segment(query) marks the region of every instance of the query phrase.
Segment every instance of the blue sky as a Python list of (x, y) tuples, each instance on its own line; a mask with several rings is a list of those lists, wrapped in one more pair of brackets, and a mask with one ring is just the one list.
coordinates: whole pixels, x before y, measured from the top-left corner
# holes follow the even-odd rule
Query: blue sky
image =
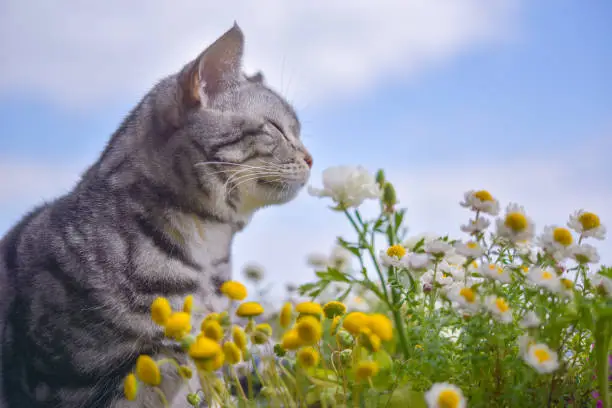
[[(510, 199), (525, 205), (540, 229), (550, 223), (564, 224), (569, 213), (579, 207), (598, 212), (609, 227), (612, 222), (612, 166), (605, 152), (612, 151), (612, 8), (611, 1), (544, 0), (535, 2), (496, 0), (489, 3), (476, 0), (457, 1), (452, 7), (447, 1), (410, 1), (419, 19), (411, 20), (410, 10), (396, 1), (383, 1), (386, 11), (363, 2), (340, 2), (345, 8), (356, 7), (349, 14), (315, 1), (308, 27), (299, 18), (305, 11), (283, 7), (285, 25), (272, 18), (265, 34), (259, 32), (265, 13), (252, 15), (248, 4), (237, 0), (235, 12), (223, 11), (215, 25), (199, 37), (188, 31), (160, 45), (177, 58), (130, 51), (145, 40), (126, 30), (127, 44), (104, 34), (105, 20), (121, 15), (128, 28), (154, 23), (161, 8), (144, 15), (123, 10), (119, 2), (110, 4), (108, 15), (89, 14), (91, 31), (80, 40), (71, 41), (77, 30), (52, 34), (43, 29), (63, 28), (67, 20), (77, 17), (63, 0), (46, 27), (35, 23), (44, 15), (10, 0), (0, 22), (1, 54), (12, 56), (11, 62), (0, 67), (0, 147), (0, 179), (6, 192), (0, 194), (0, 231), (5, 231), (32, 205), (67, 190), (86, 165), (94, 160), (119, 122), (155, 78), (179, 68), (194, 48), (173, 43), (179, 37), (201, 47), (223, 31), (224, 26), (235, 17), (246, 33), (248, 65), (271, 67), (270, 83), (293, 99), (304, 124), (304, 139), (316, 160), (311, 184), (319, 185), (321, 170), (335, 164), (362, 164), (371, 169), (386, 168), (396, 182), (402, 203), (409, 207), (409, 224), (413, 233), (426, 231), (459, 233), (458, 226), (469, 215), (457, 205), (464, 190), (485, 187), (498, 196), (504, 206)], [(293, 203), (257, 214), (251, 227), (237, 238), (237, 267), (250, 260), (263, 264), (274, 279), (303, 281), (311, 277), (303, 259), (310, 251), (328, 251), (336, 235), (349, 233), (341, 217), (326, 210), (326, 203), (303, 194)], [(384, 31), (386, 14), (405, 14), (390, 24), (407, 24), (392, 35)], [(598, 244), (604, 262), (612, 263), (612, 245), (607, 241)], [(100, 53), (83, 47), (85, 41), (100, 41)], [(191, 14), (188, 0), (173, 13)], [(346, 37), (333, 48), (325, 49), (333, 39)], [(307, 36), (314, 32), (324, 37), (319, 43)], [(366, 34), (355, 29), (355, 22), (363, 22)], [(281, 36), (284, 43), (265, 41)], [(99, 79), (102, 84), (96, 91), (92, 83)], [(282, 31), (294, 20), (293, 31)], [(117, 55), (103, 48), (116, 46)], [(403, 41), (394, 38), (406, 31)], [(5, 24), (9, 19), (25, 23)], [(162, 28), (156, 38), (165, 38)]]

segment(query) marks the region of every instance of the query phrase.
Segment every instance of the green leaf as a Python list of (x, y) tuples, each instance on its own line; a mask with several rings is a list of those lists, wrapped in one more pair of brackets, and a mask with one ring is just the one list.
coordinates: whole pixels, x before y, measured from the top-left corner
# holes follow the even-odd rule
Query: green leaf
[(351, 282), (347, 275), (341, 272), (334, 268), (328, 268), (327, 271), (322, 271), (316, 272), (316, 275), (323, 280), (331, 281), (344, 282), (349, 283)]

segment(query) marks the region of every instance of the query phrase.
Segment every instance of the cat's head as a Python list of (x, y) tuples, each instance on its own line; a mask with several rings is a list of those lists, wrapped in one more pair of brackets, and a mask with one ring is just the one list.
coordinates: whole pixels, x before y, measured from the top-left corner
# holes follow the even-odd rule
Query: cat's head
[(308, 181), (313, 160), (300, 139), (300, 123), (294, 110), (288, 102), (267, 86), (261, 73), (251, 76), (245, 75), (241, 68), (245, 36), (236, 24), (174, 76), (174, 103), (178, 102), (180, 109), (171, 111), (167, 120), (175, 123), (177, 129), (173, 137), (181, 146), (181, 151), (188, 150), (196, 174), (204, 182), (209, 182), (212, 177), (222, 182), (221, 194), (225, 194), (227, 200), (233, 200), (235, 205), (247, 210), (252, 210), (268, 205), (285, 203), (293, 199)]

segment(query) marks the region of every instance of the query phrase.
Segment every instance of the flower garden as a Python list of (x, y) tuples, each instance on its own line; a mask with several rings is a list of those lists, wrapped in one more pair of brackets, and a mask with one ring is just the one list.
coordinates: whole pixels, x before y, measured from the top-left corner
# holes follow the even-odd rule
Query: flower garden
[[(243, 284), (234, 280), (224, 283), (220, 291), (229, 299), (227, 310), (209, 314), (201, 324), (192, 321), (193, 298), (185, 298), (181, 310), (173, 310), (168, 300), (160, 297), (151, 305), (151, 318), (170, 339), (181, 346), (190, 364), (154, 360), (149, 356), (139, 356), (134, 372), (125, 378), (125, 396), (133, 401), (144, 386), (159, 390), (160, 407), (169, 405), (158, 387), (163, 380), (159, 366), (170, 362), (186, 382), (196, 375), (201, 388), (189, 391), (188, 403), (193, 406), (252, 407), (427, 407), (431, 408), (486, 407), (611, 407), (610, 381), (612, 322), (612, 268), (595, 267), (600, 258), (592, 242), (605, 239), (606, 231), (597, 214), (579, 209), (565, 220), (537, 231), (534, 221), (522, 206), (510, 203), (503, 209), (491, 191), (467, 191), (460, 204), (467, 211), (462, 237), (406, 236), (404, 209), (398, 208), (394, 187), (381, 170), (374, 176), (361, 167), (334, 167), (323, 172), (323, 189), (309, 188), (309, 194), (334, 201), (334, 210), (354, 227), (354, 236), (338, 238), (338, 247), (329, 255), (313, 255), (310, 259), (318, 280), (296, 288), (298, 297), (273, 306), (252, 299)], [(380, 211), (376, 217), (366, 219), (358, 209), (365, 200), (378, 200)], [(258, 283), (262, 278), (256, 269), (246, 272), (246, 279)]]

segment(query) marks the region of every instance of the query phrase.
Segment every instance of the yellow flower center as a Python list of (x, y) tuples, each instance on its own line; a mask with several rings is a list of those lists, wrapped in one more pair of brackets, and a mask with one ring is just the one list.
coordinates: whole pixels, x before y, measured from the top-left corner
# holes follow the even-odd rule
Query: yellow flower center
[(240, 317), (252, 317), (260, 315), (264, 312), (263, 308), (259, 303), (255, 302), (246, 302), (241, 304), (236, 311), (236, 315)]
[(495, 302), (497, 308), (500, 312), (504, 313), (508, 311), (509, 309), (509, 307), (507, 303), (504, 299), (500, 298), (497, 298)]
[(286, 350), (294, 350), (298, 348), (303, 344), (297, 332), (298, 331), (294, 329), (286, 332), (283, 336), (281, 343), (282, 348)]
[(379, 370), (378, 364), (374, 361), (362, 361), (357, 364), (355, 371), (355, 375), (358, 380), (364, 380), (369, 378), (377, 374)]
[(247, 347), (247, 338), (246, 334), (242, 328), (238, 326), (234, 325), (232, 329), (232, 338), (234, 342), (239, 348), (241, 350), (245, 350)]
[(477, 261), (473, 261), (470, 265), (474, 268), (478, 268), (478, 263)]
[(151, 316), (153, 321), (159, 325), (165, 325), (172, 313), (172, 310), (169, 302), (166, 298), (162, 297), (157, 297), (154, 301), (151, 306)]
[(393, 337), (393, 324), (390, 319), (386, 316), (379, 313), (368, 316), (367, 323), (367, 327), (383, 341), (390, 341)]
[(132, 401), (134, 401), (136, 398), (138, 390), (138, 385), (135, 374), (130, 374), (125, 378), (124, 383), (124, 394), (127, 400)]
[(415, 349), (423, 350), (423, 346), (419, 344), (417, 344), (416, 346), (415, 344)]
[(346, 307), (343, 303), (336, 301), (331, 301), (327, 303), (326, 303), (323, 308), (324, 313), (327, 318), (332, 319), (337, 316), (343, 315), (346, 311)]
[(245, 286), (241, 283), (236, 281), (227, 281), (223, 283), (220, 289), (221, 293), (222, 293), (230, 299), (240, 301), (244, 300), (247, 296), (247, 290)]
[(143, 382), (147, 384), (153, 386), (158, 386), (161, 382), (161, 374), (156, 362), (148, 355), (140, 355), (136, 362), (136, 376)]
[(217, 321), (213, 320), (204, 320), (201, 325), (201, 334), (206, 337), (213, 340), (218, 342), (223, 338), (224, 334), (223, 329)]
[(590, 230), (596, 228), (600, 226), (600, 220), (599, 216), (593, 213), (589, 212), (585, 212), (580, 215), (578, 219), (582, 226), (584, 230)]
[(406, 255), (406, 250), (403, 246), (399, 245), (393, 245), (387, 249), (387, 255), (391, 257), (401, 258)]
[(230, 364), (236, 364), (242, 360), (242, 354), (240, 348), (233, 342), (227, 342), (223, 344), (223, 351), (226, 361)]
[(282, 328), (286, 328), (291, 324), (292, 316), (292, 310), (293, 308), (291, 303), (287, 302), (282, 308), (280, 313), (279, 320), (280, 325)]
[(317, 365), (319, 361), (319, 353), (315, 349), (311, 347), (306, 348), (302, 349), (297, 353), (297, 360), (300, 365), (307, 368), (313, 367)]
[(352, 312), (347, 315), (343, 321), (343, 328), (349, 332), (354, 335), (358, 335), (362, 327), (366, 326), (368, 322), (368, 316), (361, 312)]
[(562, 227), (558, 227), (554, 229), (553, 233), (553, 237), (554, 241), (562, 245), (567, 247), (573, 243), (573, 238), (571, 232), (567, 229)]
[(302, 342), (309, 345), (317, 343), (320, 339), (322, 334), (322, 330), (320, 322), (315, 318), (311, 316), (306, 316), (300, 320), (296, 326), (296, 330), (299, 337)]
[(484, 202), (488, 201), (492, 201), (494, 200), (493, 196), (487, 191), (485, 190), (481, 190), (474, 193), (474, 197), (475, 197)]
[(165, 336), (168, 337), (173, 338), (176, 340), (180, 340), (191, 331), (191, 317), (188, 313), (182, 312), (175, 312), (170, 316), (166, 322), (165, 329)]
[(296, 306), (296, 312), (305, 315), (321, 316), (323, 314), (323, 310), (320, 304), (313, 302), (302, 302)]
[(502, 267), (498, 266), (496, 268), (498, 274), (501, 275), (505, 272), (504, 271)]
[(461, 399), (457, 392), (453, 390), (447, 389), (439, 393), (438, 399), (438, 406), (441, 408), (457, 408), (459, 405)]
[(521, 269), (525, 274), (529, 272), (529, 267), (525, 265), (524, 265), (520, 267), (522, 268)]
[(563, 278), (560, 280), (563, 286), (568, 290), (573, 288), (573, 283), (571, 280), (564, 278)]
[(493, 264), (489, 264), (488, 268), (492, 271), (496, 269), (496, 266)]
[(466, 301), (470, 303), (474, 303), (475, 299), (475, 295), (474, 291), (470, 288), (467, 288), (465, 287), (461, 289), (459, 293)]
[(471, 241), (466, 244), (466, 246), (470, 249), (474, 249), (478, 247), (478, 244), (475, 242)]
[(551, 358), (550, 354), (547, 350), (540, 348), (536, 348), (538, 349), (534, 350), (534, 354), (539, 363), (543, 363), (549, 361)]
[(549, 280), (553, 278), (553, 277), (552, 273), (548, 271), (544, 271), (541, 276), (542, 279), (545, 280)]
[(506, 215), (504, 225), (510, 229), (515, 232), (521, 232), (525, 230), (528, 226), (528, 222), (526, 217), (523, 213), (519, 212), (513, 212)]

